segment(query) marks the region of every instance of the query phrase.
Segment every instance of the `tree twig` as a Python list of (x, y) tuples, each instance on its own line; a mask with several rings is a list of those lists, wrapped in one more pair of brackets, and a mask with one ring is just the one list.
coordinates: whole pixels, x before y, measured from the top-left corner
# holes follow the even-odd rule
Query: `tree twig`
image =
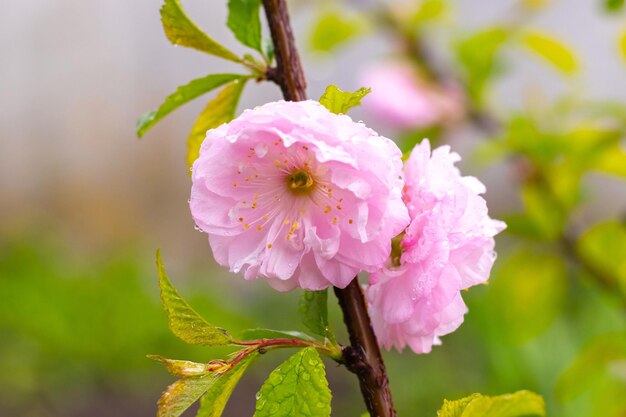
[[(372, 328), (363, 293), (356, 278), (344, 289), (334, 289), (344, 316), (350, 337), (351, 345), (342, 349), (343, 362), (347, 368), (358, 376), (361, 390), (365, 403), (371, 417), (395, 417), (396, 413), (394, 409), (386, 371), (380, 350)], [(279, 85), (286, 100), (297, 101), (306, 100), (306, 82), (298, 52), (296, 48), (285, 0), (262, 0), (274, 44), (276, 57), (276, 68), (271, 68), (266, 72), (267, 79)]]

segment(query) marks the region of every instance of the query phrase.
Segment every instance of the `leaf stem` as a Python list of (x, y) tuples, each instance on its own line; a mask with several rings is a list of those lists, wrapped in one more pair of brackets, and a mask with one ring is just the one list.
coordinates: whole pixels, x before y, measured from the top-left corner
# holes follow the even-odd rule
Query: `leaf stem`
[(342, 361), (342, 355), (339, 345), (328, 343), (322, 343), (314, 341), (305, 340), (294, 338), (276, 338), (274, 339), (264, 339), (245, 341), (235, 341), (234, 344), (242, 346), (246, 346), (250, 347), (240, 352), (248, 350), (267, 350), (279, 348), (300, 347), (313, 347), (320, 352), (325, 354), (337, 361)]
[[(397, 415), (394, 409), (386, 371), (380, 350), (370, 322), (363, 293), (356, 278), (344, 289), (335, 288), (335, 293), (339, 301), (350, 336), (351, 345), (342, 348), (342, 361), (350, 371), (358, 376), (363, 398), (371, 417), (393, 417)], [(306, 100), (306, 82), (291, 27), (285, 0), (262, 0), (276, 52), (276, 68), (268, 68), (267, 79), (279, 85), (286, 100), (297, 101)]]

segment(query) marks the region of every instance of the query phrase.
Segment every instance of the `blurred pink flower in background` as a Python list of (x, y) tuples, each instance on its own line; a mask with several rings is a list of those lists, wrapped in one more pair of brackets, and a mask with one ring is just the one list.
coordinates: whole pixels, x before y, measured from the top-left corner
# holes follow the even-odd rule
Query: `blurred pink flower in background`
[(365, 69), (360, 76), (359, 84), (371, 88), (372, 92), (364, 98), (362, 103), (365, 111), (373, 118), (392, 127), (402, 130), (408, 130), (426, 128), (435, 125), (452, 123), (461, 119), (465, 112), (462, 93), (459, 89), (452, 86), (439, 86), (421, 77), (415, 67), (407, 62), (395, 61), (376, 65)]
[(234, 272), (244, 271), (245, 280), (264, 276), (274, 288), (284, 291), (299, 287), (310, 290), (319, 290), (332, 285), (343, 288), (361, 271), (379, 270), (389, 256), (391, 239), (403, 230), (410, 221), (401, 196), (403, 186), (401, 152), (393, 142), (344, 115), (335, 115), (315, 101), (293, 102), (279, 101), (248, 110), (235, 120), (209, 131), (192, 170), (191, 211), (197, 226), (207, 233), (216, 261)]
[(489, 218), (485, 200), (479, 195), (485, 192), (484, 185), (474, 177), (462, 177), (454, 164), (461, 158), (447, 146), (438, 147), (431, 153), (429, 140), (425, 140), (415, 147), (405, 165), (405, 187), (403, 197), (411, 217), (411, 221), (390, 264), (383, 270), (372, 274), (366, 292), (374, 328), (380, 343), (389, 350), (393, 345), (400, 351), (408, 344), (415, 353), (429, 353), (432, 346), (441, 343), (439, 337), (449, 333), (459, 327), (467, 310), (460, 294), (461, 290), (477, 284), (486, 282), (495, 258), (493, 237), (505, 228), (505, 223)]

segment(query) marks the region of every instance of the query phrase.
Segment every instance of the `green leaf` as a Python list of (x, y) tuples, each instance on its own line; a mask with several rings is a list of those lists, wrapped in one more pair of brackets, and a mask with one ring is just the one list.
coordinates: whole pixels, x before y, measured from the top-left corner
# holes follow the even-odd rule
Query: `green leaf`
[(166, 367), (169, 372), (173, 375), (182, 377), (199, 376), (207, 374), (211, 372), (207, 365), (203, 363), (198, 363), (185, 360), (178, 360), (168, 359), (158, 355), (148, 355), (148, 358), (162, 362)]
[(545, 404), (543, 398), (537, 394), (527, 391), (519, 391), (512, 394), (506, 394), (492, 397), (479, 394), (474, 394), (459, 400), (453, 401), (444, 400), (444, 403), (441, 409), (437, 414), (438, 417), (509, 417), (534, 416), (545, 416)]
[(567, 217), (559, 201), (555, 198), (553, 194), (545, 185), (536, 183), (528, 183), (523, 185), (522, 190), (522, 197), (528, 218), (534, 223), (536, 228), (545, 240), (555, 240), (560, 238), (565, 227)]
[(607, 149), (593, 159), (591, 168), (602, 172), (622, 177), (626, 177), (626, 152), (618, 145), (616, 145)]
[(288, 338), (292, 338), (309, 341), (316, 341), (314, 338), (304, 333), (296, 331), (284, 331), (269, 329), (265, 329), (259, 328), (257, 329), (249, 329), (241, 332), (240, 337), (241, 340), (252, 340), (269, 339)]
[(456, 46), (456, 51), (459, 63), (464, 73), (465, 81), (468, 87), (470, 95), (478, 104), (482, 104), (488, 81), (500, 71), (501, 65), (499, 57), (502, 47), (509, 38), (509, 34), (506, 29), (499, 27), (494, 27), (479, 31), (461, 40)]
[(262, 53), (261, 42), (261, 26), (259, 12), (261, 0), (228, 0), (228, 14), (227, 25), (235, 36), (241, 43)]
[(178, 417), (205, 393), (214, 382), (215, 375), (208, 374), (204, 376), (184, 378), (179, 380), (170, 385), (164, 392), (158, 402), (158, 408), (157, 417)]
[(613, 13), (618, 12), (623, 9), (625, 2), (624, 0), (605, 0), (604, 3), (606, 11), (613, 12)]
[(249, 366), (258, 358), (259, 354), (254, 352), (243, 359), (229, 371), (220, 375), (211, 386), (201, 400), (199, 409), (196, 417), (220, 417), (235, 387)]
[(188, 153), (187, 154), (187, 162), (190, 167), (199, 155), (200, 147), (206, 136), (207, 130), (217, 127), (224, 123), (231, 121), (234, 117), (241, 94), (246, 83), (247, 79), (236, 79), (232, 81), (212, 99), (198, 117), (188, 137), (187, 142)]
[(501, 336), (505, 341), (524, 342), (537, 336), (546, 331), (561, 312), (566, 300), (568, 287), (568, 277), (565, 263), (561, 256), (544, 252), (525, 250), (517, 252), (507, 259), (494, 271), (494, 275), (488, 295), (490, 311), (500, 330)]
[(268, 39), (263, 39), (262, 44), (262, 54), (266, 57), (268, 66), (269, 64), (270, 66), (273, 62), (275, 54), (275, 50), (273, 42), (271, 38), (266, 38)]
[(450, 400), (444, 399), (444, 402), (441, 408), (436, 415), (439, 417), (460, 417), (465, 409), (469, 403), (475, 399), (482, 397), (482, 394), (473, 394), (458, 400)]
[(138, 137), (142, 137), (145, 133), (149, 129), (164, 117), (171, 112), (182, 105), (212, 90), (236, 79), (242, 79), (244, 76), (236, 74), (213, 74), (202, 78), (196, 79), (185, 85), (177, 88), (176, 92), (168, 96), (157, 110), (148, 112), (141, 116), (136, 125), (136, 132)]
[(315, 51), (324, 52), (329, 52), (351, 39), (356, 37), (366, 31), (366, 23), (363, 19), (356, 16), (350, 16), (344, 11), (332, 9), (323, 12), (318, 16), (312, 28), (309, 38), (310, 47)]
[(371, 92), (371, 88), (361, 88), (354, 92), (347, 92), (340, 90), (336, 85), (329, 85), (326, 89), (324, 93), (320, 98), (319, 102), (330, 111), (336, 114), (346, 114), (352, 107), (359, 106), (364, 97)]
[(163, 27), (166, 35), (172, 44), (188, 47), (235, 62), (241, 62), (241, 59), (235, 54), (218, 43), (207, 35), (194, 24), (185, 13), (179, 0), (165, 0), (165, 1), (160, 11)]
[(190, 344), (196, 344), (209, 346), (226, 345), (230, 343), (233, 339), (224, 330), (214, 326), (205, 321), (178, 293), (169, 280), (164, 268), (159, 250), (157, 252), (157, 265), (162, 303), (167, 315), (169, 326), (173, 333), (182, 340)]
[(323, 290), (319, 291), (304, 291), (301, 297), (299, 308), (304, 325), (315, 334), (327, 338), (333, 343), (335, 342), (334, 334), (329, 324), (328, 318), (327, 295), (327, 290)]
[(330, 405), (331, 395), (325, 375), (324, 365), (315, 348), (305, 348), (289, 358), (272, 372), (261, 388), (257, 396), (256, 409), (253, 417), (290, 417), (294, 416), (309, 417), (326, 417), (330, 416), (331, 409)]
[(620, 360), (626, 359), (626, 336), (620, 333), (601, 336), (585, 347), (581, 353), (572, 364), (559, 378), (556, 385), (556, 395), (560, 402), (570, 401), (582, 394), (585, 391), (597, 385), (598, 381), (607, 370), (607, 366), (612, 362)]
[(449, 5), (447, 1), (443, 0), (425, 0), (421, 2), (421, 3), (415, 14), (412, 18), (411, 21), (413, 25), (420, 25), (425, 23), (429, 21), (433, 21), (443, 17)]
[(568, 46), (546, 34), (537, 32), (528, 32), (521, 37), (524, 45), (537, 55), (561, 71), (566, 74), (573, 74), (578, 70), (579, 66), (577, 57)]
[(609, 221), (597, 225), (588, 230), (579, 238), (576, 248), (577, 252), (582, 259), (592, 266), (594, 270), (599, 272), (608, 285), (620, 288), (622, 293), (626, 295), (626, 224), (616, 221)]

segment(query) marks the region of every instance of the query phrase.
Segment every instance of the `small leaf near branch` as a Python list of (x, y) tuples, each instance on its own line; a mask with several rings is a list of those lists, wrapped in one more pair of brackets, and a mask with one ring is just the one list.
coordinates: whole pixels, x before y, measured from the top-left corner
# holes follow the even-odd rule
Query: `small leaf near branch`
[(371, 92), (371, 88), (361, 88), (354, 92), (341, 91), (336, 85), (329, 85), (326, 89), (324, 93), (320, 98), (319, 102), (330, 111), (337, 114), (345, 114), (353, 107), (359, 106), (364, 97)]
[(228, 12), (227, 25), (234, 35), (241, 43), (254, 49), (262, 53), (261, 28), (259, 13), (261, 0), (228, 0)]
[(545, 416), (545, 403), (542, 397), (529, 391), (519, 391), (515, 393), (491, 397), (480, 394), (474, 394), (459, 400), (454, 401), (444, 400), (444, 404), (437, 414), (438, 417), (510, 417), (533, 416)]
[(183, 86), (178, 87), (176, 91), (167, 97), (158, 109), (154, 111), (147, 112), (137, 121), (136, 130), (138, 137), (142, 137), (145, 133), (148, 130), (164, 117), (171, 112), (182, 105), (214, 89), (234, 80), (243, 78), (244, 76), (236, 74), (213, 74), (202, 78), (196, 79)]
[(241, 59), (235, 54), (211, 38), (196, 26), (194, 22), (189, 19), (181, 5), (179, 0), (166, 0), (160, 10), (162, 24), (166, 35), (170, 42), (174, 44), (191, 48), (235, 62), (241, 62)]
[[(148, 358), (162, 362), (166, 367), (169, 372), (173, 375), (182, 377), (199, 376), (207, 374), (214, 371), (214, 365), (213, 367), (209, 364), (199, 363), (183, 360), (168, 359), (158, 355), (148, 355)], [(228, 364), (221, 363), (222, 367)]]
[(231, 121), (234, 117), (241, 94), (246, 83), (247, 79), (243, 78), (233, 80), (212, 99), (198, 117), (188, 137), (187, 142), (188, 153), (187, 154), (187, 164), (192, 167), (194, 161), (198, 158), (201, 145), (206, 136), (207, 130), (217, 127), (224, 123)]
[(243, 359), (229, 371), (220, 375), (210, 387), (206, 393), (202, 398), (200, 402), (200, 407), (196, 417), (220, 417), (235, 387), (248, 368), (259, 356), (258, 352), (253, 352)]
[(158, 408), (157, 417), (178, 417), (205, 393), (214, 382), (216, 375), (207, 374), (201, 376), (184, 378), (177, 381), (170, 385), (164, 392), (158, 402)]
[(330, 417), (331, 405), (331, 395), (326, 378), (324, 365), (315, 348), (305, 348), (289, 358), (272, 372), (261, 388), (257, 396), (256, 409), (253, 417), (290, 417), (294, 416), (311, 417)]
[(566, 45), (559, 41), (545, 34), (537, 32), (528, 32), (523, 36), (522, 41), (530, 50), (565, 74), (569, 75), (577, 72), (579, 66), (577, 58), (573, 51)]
[(165, 271), (159, 251), (157, 251), (157, 265), (162, 303), (167, 315), (169, 326), (173, 333), (182, 340), (190, 344), (194, 344), (210, 346), (226, 345), (231, 343), (234, 340), (224, 330), (214, 326), (205, 321), (178, 293), (171, 283)]
[(301, 315), (303, 324), (315, 334), (327, 338), (333, 343), (335, 342), (335, 338), (329, 324), (328, 318), (327, 295), (327, 290), (322, 290), (320, 291), (304, 291), (301, 297), (299, 308)]

